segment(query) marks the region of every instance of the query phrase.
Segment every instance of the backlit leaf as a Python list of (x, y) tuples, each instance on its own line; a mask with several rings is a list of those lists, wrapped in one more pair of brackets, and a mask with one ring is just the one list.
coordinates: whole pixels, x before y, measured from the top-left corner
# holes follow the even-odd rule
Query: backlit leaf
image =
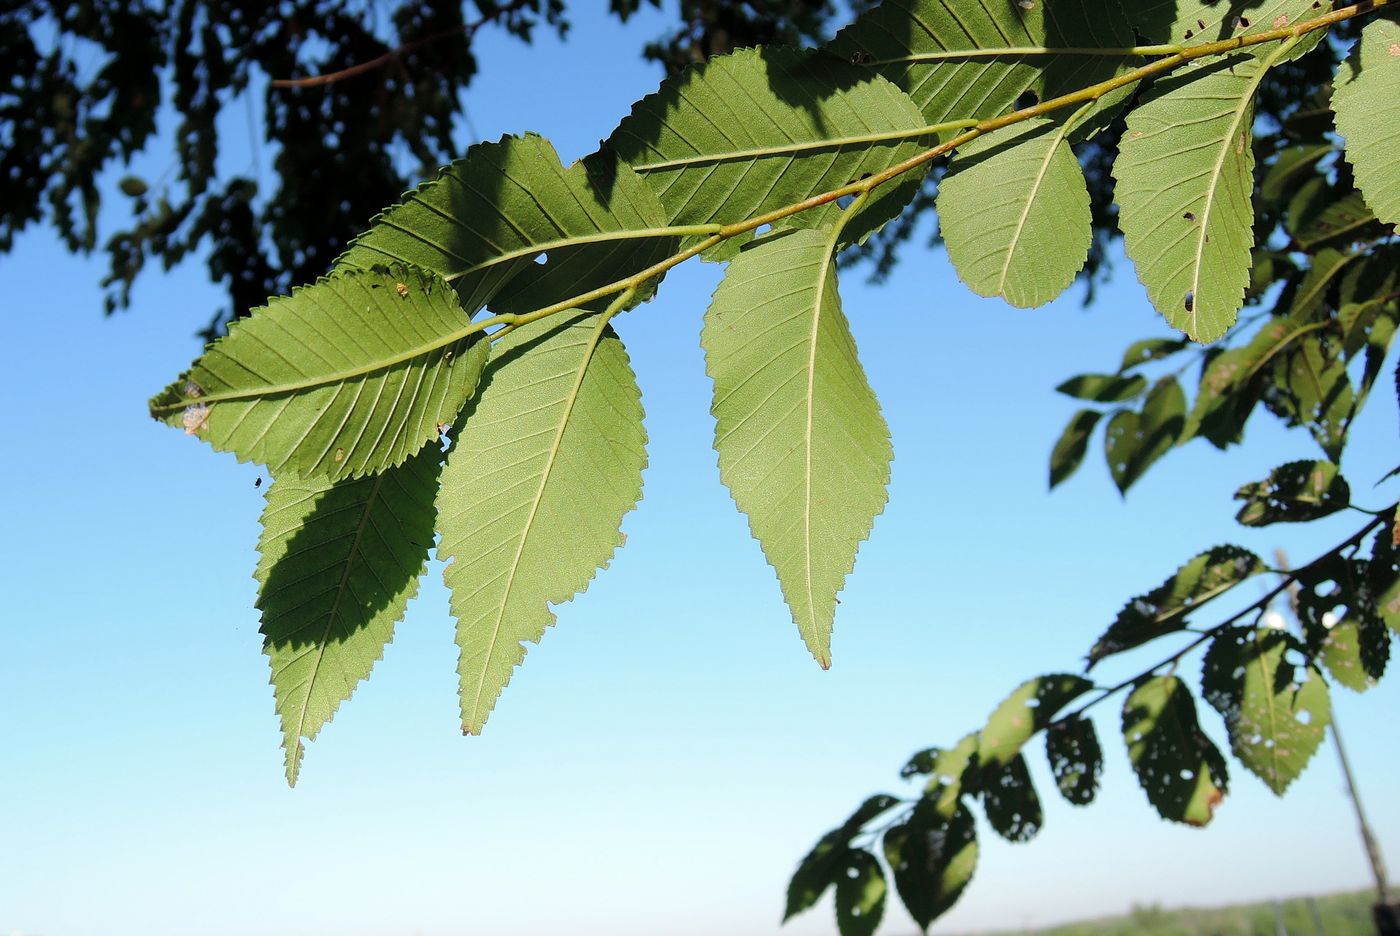
[[(1179, 44), (1187, 47), (1255, 34), (1298, 24), (1326, 12), (1313, 0), (1254, 0), (1248, 3), (1222, 3), (1217, 0), (1134, 0), (1124, 3), (1124, 8), (1133, 24), (1150, 42)], [(1295, 57), (1315, 45), (1321, 35), (1320, 31), (1307, 36), (1305, 45), (1294, 52)]]
[(897, 891), (908, 912), (922, 929), (926, 930), (931, 923), (954, 905), (970, 881), (976, 868), (978, 848), (973, 817), (965, 807), (959, 807), (950, 818), (920, 804), (907, 822), (894, 826), (885, 833), (883, 844), (886, 858), (893, 872)]
[(1050, 485), (1052, 489), (1073, 474), (1081, 464), (1087, 449), (1088, 439), (1102, 415), (1099, 411), (1085, 409), (1076, 412), (1057, 441), (1050, 458)]
[(1068, 123), (1036, 118), (989, 133), (960, 148), (948, 172), (940, 182), (937, 200), (940, 228), (948, 254), (961, 280), (980, 296), (1000, 296), (1014, 306), (1028, 309), (1051, 301), (1072, 283), (1086, 260), (1092, 240), (1089, 198), (1082, 170), (1069, 145)]
[(211, 344), (186, 374), (150, 402), (152, 415), (208, 441), (215, 449), (266, 464), (275, 476), (317, 478), (330, 481), (363, 476), (397, 465), (439, 436), (441, 424), (452, 422), (475, 389), (491, 349), (472, 328), (453, 291), (434, 275), (416, 268), (336, 272), (232, 323), (227, 336)]
[(538, 642), (556, 617), (550, 607), (575, 597), (623, 542), (619, 524), (640, 498), (645, 439), (639, 393), (623, 345), (609, 327), (600, 329), (599, 315), (582, 314), (565, 320), (547, 319), (526, 325), (500, 340), (480, 396), (466, 414), (457, 441), (449, 452), (438, 499), (439, 558), (448, 563), (444, 574), (457, 624), (463, 729), (479, 734), (497, 698), (525, 656), (524, 641)]
[(1075, 805), (1086, 805), (1094, 800), (1102, 771), (1102, 752), (1093, 723), (1084, 717), (1075, 717), (1054, 723), (1046, 733), (1046, 750), (1052, 773), (1060, 791), (1066, 800)]
[(1250, 141), (1253, 118), (1253, 96), (1267, 68), (1255, 55), (1237, 54), (1221, 60), (1189, 65), (1156, 82), (1129, 116), (1114, 170), (1125, 247), (1153, 303), (1170, 324), (1197, 341), (1210, 342), (1222, 336), (1234, 322), (1249, 282), (1250, 250), (1253, 244), (1253, 148)]
[(1093, 688), (1093, 683), (1083, 677), (1071, 674), (1052, 674), (1025, 681), (1005, 699), (990, 716), (980, 735), (978, 749), (983, 773), (999, 770), (1019, 756), (1022, 747), (1037, 733), (1045, 729), (1064, 707)]
[(1231, 628), (1215, 638), (1205, 656), (1203, 667), (1203, 691), (1208, 702), (1224, 717), (1234, 755), (1278, 795), (1297, 777), (1324, 739), (1330, 711), (1328, 689), (1316, 667), (1303, 664), (1303, 646), (1287, 633), (1266, 628)]
[(868, 799), (839, 827), (826, 834), (802, 860), (789, 883), (784, 921), (814, 905), (831, 885), (836, 882), (845, 861), (852, 855), (851, 841), (868, 822), (897, 805), (900, 801), (890, 795), (880, 794)]
[(1080, 374), (1065, 381), (1056, 388), (1058, 392), (1075, 398), (1104, 403), (1121, 402), (1141, 395), (1148, 388), (1146, 379), (1137, 375), (1126, 376), (1119, 374)]
[(1217, 547), (1197, 555), (1157, 588), (1130, 601), (1119, 613), (1114, 623), (1097, 641), (1087, 657), (1090, 667), (1108, 655), (1131, 649), (1158, 637), (1180, 630), (1184, 626), (1186, 617), (1202, 605), (1250, 577), (1265, 571), (1264, 563), (1253, 553), (1238, 547), (1226, 545)]
[(1207, 825), (1227, 791), (1228, 775), (1224, 758), (1199, 727), (1194, 700), (1185, 685), (1174, 676), (1146, 677), (1137, 683), (1125, 702), (1122, 723), (1129, 756), (1141, 785), (1149, 800), (1163, 818), (1196, 826)]
[(1389, 224), (1400, 224), (1400, 166), (1395, 158), (1400, 149), (1400, 19), (1390, 12), (1375, 18), (1366, 24), (1351, 54), (1339, 70), (1332, 99), (1338, 132), (1345, 138), (1345, 154), (1354, 169), (1357, 185), (1378, 218)]
[(854, 850), (847, 853), (847, 858), (838, 874), (836, 885), (835, 910), (840, 936), (873, 936), (883, 917), (887, 888), (883, 871), (877, 859), (865, 850)]
[(630, 275), (664, 258), (675, 247), (676, 238), (656, 229), (667, 223), (664, 210), (653, 193), (629, 167), (598, 160), (564, 167), (550, 142), (534, 133), (473, 146), (465, 156), (405, 196), (402, 202), (380, 213), (337, 262), (342, 266), (362, 268), (394, 262), (409, 263), (434, 271), (455, 286), (468, 313), (474, 313), (488, 303), (495, 312), (530, 311)]
[(1302, 522), (1326, 516), (1349, 506), (1350, 488), (1333, 463), (1321, 461), (1295, 461), (1275, 468), (1266, 479), (1242, 486), (1235, 494), (1235, 499), (1245, 501), (1236, 518), (1244, 526), (1262, 526), (1278, 522)]
[(754, 245), (732, 262), (706, 313), (701, 338), (714, 388), (715, 440), (721, 475), (776, 572), (798, 629), (811, 652), (824, 667), (830, 664), (830, 638), (837, 595), (854, 564), (857, 549), (885, 504), (891, 454), (888, 431), (856, 355), (856, 348), (838, 298), (832, 243), (825, 232), (799, 231)]
[(378, 661), (417, 586), (433, 540), (434, 502), (442, 453), (432, 444), (402, 464), (373, 476), (333, 483), (279, 479), (267, 491), (255, 578), (260, 582), (257, 606), (262, 612), (261, 628), (284, 739), (288, 784), (295, 785), (303, 754), (303, 739), (312, 740)]
[(982, 777), (982, 799), (988, 822), (999, 835), (1011, 842), (1026, 842), (1033, 838), (1044, 824), (1043, 809), (1023, 756), (1018, 753), (998, 769), (989, 772)]
[(980, 732), (971, 732), (963, 737), (954, 747), (948, 749), (930, 748), (916, 754), (901, 770), (901, 776), (906, 779), (916, 776), (929, 776), (924, 793), (930, 807), (944, 816), (950, 816), (959, 808), (962, 794), (977, 795), (980, 791), (978, 751)]
[(1157, 382), (1148, 394), (1141, 412), (1120, 411), (1110, 419), (1105, 436), (1105, 451), (1111, 475), (1120, 492), (1124, 493), (1159, 459), (1174, 446), (1182, 432), (1186, 415), (1186, 401), (1178, 382), (1170, 375)]

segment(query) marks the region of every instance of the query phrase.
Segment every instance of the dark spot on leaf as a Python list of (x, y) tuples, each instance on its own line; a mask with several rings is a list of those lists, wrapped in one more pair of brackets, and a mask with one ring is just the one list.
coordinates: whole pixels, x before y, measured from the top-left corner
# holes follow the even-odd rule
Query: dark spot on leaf
[(1184, 300), (1184, 306), (1187, 312), (1194, 312), (1194, 303), (1195, 299), (1193, 291), (1188, 290), (1185, 295)]

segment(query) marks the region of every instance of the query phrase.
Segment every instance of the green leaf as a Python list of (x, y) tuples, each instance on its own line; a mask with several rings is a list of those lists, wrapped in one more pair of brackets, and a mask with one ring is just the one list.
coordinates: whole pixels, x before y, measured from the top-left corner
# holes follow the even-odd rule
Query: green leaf
[(1043, 809), (1023, 756), (1018, 754), (998, 769), (982, 777), (982, 799), (989, 823), (998, 834), (1009, 841), (1019, 843), (1028, 841), (1036, 835), (1044, 823)]
[(1389, 224), (1400, 224), (1400, 169), (1394, 156), (1400, 149), (1400, 53), (1400, 20), (1393, 13), (1375, 18), (1366, 24), (1351, 54), (1340, 69), (1332, 99), (1338, 132), (1344, 137), (1346, 158), (1354, 168), (1357, 185), (1378, 218)]
[(1288, 352), (1274, 358), (1274, 385), (1276, 392), (1270, 398), (1271, 407), (1282, 416), (1287, 424), (1305, 426), (1328, 457), (1334, 462), (1339, 460), (1347, 439), (1347, 431), (1357, 409), (1356, 393), (1350, 382), (1345, 360), (1337, 353), (1340, 349), (1314, 335), (1308, 335), (1293, 344)]
[(1260, 185), (1260, 191), (1264, 199), (1272, 202), (1283, 200), (1289, 191), (1295, 187), (1301, 177), (1310, 173), (1320, 159), (1334, 151), (1334, 145), (1325, 142), (1293, 145), (1280, 151), (1264, 173)]
[(886, 425), (864, 375), (837, 293), (833, 245), (825, 232), (799, 231), (756, 244), (732, 262), (706, 313), (701, 338), (714, 388), (715, 441), (721, 475), (774, 568), (802, 638), (823, 668), (830, 665), (830, 638), (837, 595), (853, 565), (859, 543), (866, 538), (885, 501), (892, 452)]
[(128, 175), (119, 180), (118, 185), (123, 194), (133, 198), (138, 198), (147, 194), (149, 188), (146, 182), (139, 177), (132, 175)]
[(1131, 376), (1100, 374), (1081, 374), (1066, 380), (1056, 388), (1058, 392), (1075, 398), (1104, 403), (1120, 402), (1134, 398), (1142, 394), (1147, 388), (1147, 381), (1143, 377), (1136, 375)]
[(1210, 358), (1203, 369), (1195, 401), (1177, 444), (1183, 443), (1199, 435), (1220, 448), (1239, 441), (1246, 421), (1260, 397), (1262, 380), (1256, 379), (1264, 366), (1291, 343), (1316, 328), (1315, 323), (1290, 317), (1274, 317), (1265, 323), (1243, 347), (1231, 348)]
[(273, 474), (333, 481), (376, 473), (398, 464), (440, 435), (440, 425), (452, 422), (474, 391), (491, 349), (479, 338), (451, 290), (434, 275), (419, 269), (392, 268), (388, 270), (336, 272), (232, 323), (227, 336), (211, 344), (186, 374), (151, 401), (151, 415), (207, 440), (215, 449), (266, 464)]
[(1036, 734), (1043, 730), (1064, 707), (1093, 688), (1093, 683), (1083, 677), (1071, 674), (1051, 674), (1028, 680), (1016, 688), (993, 712), (981, 732), (978, 745), (979, 757), (984, 774), (1001, 770), (1020, 757), (1021, 748)]
[[(1042, 101), (1111, 78), (1137, 61), (1125, 51), (1134, 44), (1132, 32), (1117, 3), (1107, 0), (1061, 0), (1053, 4), (981, 3), (972, 8), (958, 0), (887, 0), (870, 8), (836, 36), (827, 48), (844, 59), (866, 65), (909, 93), (929, 123), (994, 117), (1011, 110), (1020, 96), (1030, 90)], [(1105, 101), (1100, 109), (1110, 113), (1118, 101)]]
[(1298, 322), (1315, 319), (1316, 313), (1326, 305), (1329, 289), (1350, 263), (1361, 255), (1344, 253), (1332, 248), (1324, 248), (1311, 257), (1311, 264), (1302, 279), (1287, 308), (1287, 314), (1292, 321)]
[(1052, 724), (1046, 734), (1046, 750), (1052, 773), (1061, 793), (1071, 804), (1080, 806), (1089, 804), (1095, 798), (1103, 768), (1102, 752), (1093, 723), (1085, 718), (1077, 716)]
[(930, 777), (925, 787), (925, 798), (940, 815), (951, 816), (960, 806), (960, 797), (964, 794), (975, 795), (980, 791), (978, 751), (980, 732), (970, 732), (951, 749), (929, 748), (914, 755), (901, 771), (901, 778), (908, 779), (915, 776), (926, 775)]
[[(917, 134), (925, 122), (907, 96), (884, 79), (825, 54), (774, 48), (744, 50), (714, 58), (665, 81), (660, 90), (637, 103), (604, 145), (639, 172), (659, 196), (672, 223), (685, 225), (739, 222), (831, 190), (899, 163), (924, 149), (933, 136)], [(919, 169), (875, 190), (876, 194), (843, 233), (854, 241), (898, 214), (915, 193), (925, 170)], [(817, 227), (833, 223), (843, 209), (830, 205), (782, 220), (776, 227)]]
[(922, 929), (926, 930), (931, 923), (954, 905), (970, 881), (976, 868), (978, 848), (973, 817), (965, 807), (959, 807), (951, 817), (945, 817), (933, 809), (917, 807), (909, 820), (888, 830), (883, 841), (885, 856), (893, 872), (897, 891), (908, 912)]
[[(1349, 615), (1327, 631), (1321, 645), (1319, 658), (1334, 681), (1355, 692), (1363, 692), (1376, 684), (1376, 678), (1369, 673), (1363, 662), (1363, 631), (1364, 619)], [(1378, 629), (1387, 651), (1390, 637), (1382, 624)]]
[(418, 584), (433, 539), (434, 501), (442, 455), (437, 446), (429, 446), (400, 465), (373, 476), (333, 483), (279, 479), (267, 490), (257, 570), (264, 650), (270, 661), (276, 706), (283, 730), (288, 784), (295, 785), (304, 751), (302, 739), (312, 740), (378, 661)]
[(1163, 818), (1196, 826), (1207, 825), (1228, 789), (1228, 774), (1224, 758), (1199, 727), (1193, 698), (1184, 684), (1174, 676), (1146, 677), (1138, 682), (1125, 702), (1122, 723), (1129, 756), (1141, 785), (1151, 803)]
[(1120, 374), (1138, 366), (1174, 355), (1189, 347), (1189, 343), (1180, 339), (1166, 338), (1150, 338), (1137, 341), (1125, 351), (1120, 367)]
[(872, 936), (878, 928), (884, 912), (887, 888), (883, 871), (877, 859), (866, 850), (849, 851), (836, 884), (835, 910), (840, 936)]
[(869, 798), (839, 827), (826, 834), (802, 860), (789, 883), (784, 922), (814, 905), (837, 878), (843, 866), (851, 854), (850, 843), (868, 822), (899, 804), (900, 800), (885, 794), (880, 794)]
[[(1182, 44), (1188, 47), (1228, 39), (1249, 36), (1313, 19), (1325, 11), (1313, 0), (1255, 0), (1249, 3), (1222, 3), (1217, 0), (1133, 0), (1124, 4), (1124, 8), (1133, 24), (1149, 42)], [(1292, 57), (1299, 55), (1317, 43), (1323, 31), (1317, 31), (1304, 38), (1305, 46), (1294, 51)]]
[(439, 557), (448, 563), (444, 573), (457, 625), (463, 728), (477, 735), (514, 669), (525, 657), (524, 641), (538, 642), (556, 617), (550, 608), (580, 593), (623, 541), (619, 524), (640, 498), (645, 441), (639, 392), (621, 342), (599, 315), (584, 314), (564, 321), (545, 319), (520, 328), (501, 339), (480, 396), (469, 410), (444, 468), (438, 502)]
[(1273, 469), (1267, 479), (1242, 486), (1234, 495), (1235, 499), (1245, 501), (1236, 518), (1242, 524), (1248, 526), (1263, 526), (1278, 522), (1304, 522), (1328, 515), (1349, 506), (1350, 488), (1334, 463), (1320, 461), (1294, 461)]
[(1263, 628), (1231, 628), (1215, 638), (1205, 656), (1203, 667), (1203, 692), (1207, 700), (1224, 718), (1234, 755), (1279, 796), (1300, 773), (1324, 739), (1330, 711), (1328, 688), (1316, 666), (1299, 666), (1287, 659), (1290, 653), (1303, 660), (1304, 648), (1297, 640), (1284, 632)]
[(1266, 571), (1264, 564), (1255, 554), (1239, 547), (1227, 545), (1213, 548), (1194, 557), (1156, 589), (1133, 599), (1120, 611), (1114, 623), (1097, 641), (1087, 657), (1090, 668), (1107, 656), (1134, 648), (1156, 638), (1183, 629), (1188, 614), (1252, 576)]
[(664, 230), (666, 214), (653, 192), (626, 166), (600, 159), (564, 167), (550, 142), (534, 133), (473, 146), (464, 158), (443, 169), (437, 178), (408, 193), (400, 204), (381, 212), (338, 261), (339, 266), (361, 268), (394, 262), (409, 263), (434, 271), (455, 286), (469, 314), (489, 303), (495, 312), (531, 311), (631, 275), (664, 258), (675, 249), (676, 237)]
[(1102, 415), (1099, 411), (1085, 409), (1075, 413), (1055, 445), (1050, 458), (1050, 485), (1052, 489), (1072, 475), (1079, 467), (1085, 455), (1089, 438)]
[(1250, 251), (1253, 241), (1253, 148), (1250, 143), (1254, 94), (1268, 67), (1253, 55), (1236, 55), (1198, 65), (1190, 65), (1156, 82), (1129, 116), (1114, 171), (1124, 244), (1155, 307), (1171, 325), (1199, 342), (1210, 342), (1222, 336), (1234, 322), (1249, 283)]
[(948, 172), (939, 183), (937, 202), (940, 229), (951, 261), (961, 280), (979, 296), (999, 296), (1015, 307), (1036, 307), (1052, 300), (1071, 284), (1087, 259), (1092, 239), (1089, 197), (1082, 170), (1069, 144), (1070, 122), (1034, 119), (989, 133), (960, 148)]
[(1353, 242), (1369, 234), (1378, 234), (1383, 232), (1372, 209), (1365, 202), (1360, 192), (1353, 191), (1340, 198), (1329, 201), (1314, 212), (1307, 212), (1294, 235), (1295, 245), (1304, 250), (1311, 251), (1324, 244), (1331, 242)]
[(1105, 450), (1110, 472), (1118, 489), (1124, 494), (1151, 466), (1175, 445), (1182, 432), (1186, 416), (1185, 396), (1175, 378), (1168, 376), (1158, 381), (1149, 392), (1141, 412), (1120, 411), (1111, 418), (1105, 436)]

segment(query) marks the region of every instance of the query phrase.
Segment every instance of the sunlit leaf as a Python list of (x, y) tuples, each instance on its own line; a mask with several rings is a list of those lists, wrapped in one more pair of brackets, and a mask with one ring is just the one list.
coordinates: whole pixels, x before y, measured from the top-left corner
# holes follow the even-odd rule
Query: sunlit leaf
[(1004, 768), (1020, 755), (1021, 748), (1037, 733), (1043, 730), (1068, 704), (1091, 690), (1094, 684), (1083, 677), (1071, 674), (1051, 674), (1025, 681), (1005, 699), (990, 716), (980, 734), (978, 749), (982, 770), (986, 773)]
[(836, 597), (853, 566), (858, 545), (869, 535), (875, 516), (884, 508), (892, 452), (887, 428), (863, 372), (838, 295), (831, 237), (825, 232), (799, 231), (753, 245), (732, 262), (706, 313), (701, 338), (714, 388), (715, 441), (721, 475), (776, 572), (799, 632), (821, 666), (828, 666)]
[(1354, 169), (1357, 185), (1378, 218), (1390, 224), (1400, 224), (1400, 167), (1395, 156), (1400, 150), (1400, 38), (1400, 17), (1387, 12), (1364, 25), (1360, 39), (1339, 71), (1332, 99), (1338, 132), (1345, 138), (1345, 154)]
[(1287, 633), (1266, 628), (1232, 628), (1216, 637), (1206, 654), (1203, 666), (1203, 692), (1208, 702), (1224, 717), (1234, 755), (1278, 795), (1297, 777), (1324, 739), (1330, 711), (1328, 688), (1318, 669), (1304, 662), (1303, 646)]
[(916, 776), (929, 776), (925, 789), (925, 796), (931, 808), (945, 816), (950, 816), (960, 807), (960, 799), (963, 794), (976, 795), (980, 790), (978, 749), (981, 732), (971, 732), (963, 737), (954, 747), (948, 749), (930, 748), (915, 754), (901, 770), (901, 776), (906, 779)]
[(639, 393), (621, 340), (608, 328), (599, 329), (599, 315), (582, 314), (564, 320), (548, 319), (525, 325), (501, 340), (477, 401), (468, 411), (443, 471), (438, 503), (439, 557), (447, 563), (444, 573), (457, 628), (463, 730), (478, 734), (516, 666), (523, 662), (526, 641), (537, 642), (556, 618), (550, 607), (571, 599), (583, 589), (623, 542), (619, 524), (640, 498), (645, 439)]
[(1123, 733), (1133, 767), (1149, 800), (1163, 818), (1196, 826), (1207, 825), (1227, 791), (1228, 775), (1224, 758), (1199, 727), (1194, 700), (1185, 685), (1173, 675), (1140, 679), (1126, 700), (1123, 711)]
[(995, 131), (961, 147), (939, 186), (937, 202), (940, 228), (950, 259), (961, 280), (978, 295), (1002, 297), (1013, 306), (1024, 308), (1039, 306), (1055, 298), (1073, 282), (1087, 258), (1092, 239), (1089, 197), (1080, 165), (1069, 147), (1069, 123), (1037, 118)]
[(1156, 589), (1133, 599), (1120, 611), (1114, 623), (1097, 641), (1087, 657), (1090, 667), (1107, 656), (1133, 648), (1161, 636), (1180, 630), (1185, 624), (1186, 617), (1205, 603), (1250, 577), (1266, 570), (1264, 563), (1253, 553), (1238, 547), (1226, 545), (1213, 548), (1194, 557)]
[(378, 661), (419, 582), (433, 539), (434, 501), (442, 455), (437, 446), (429, 446), (400, 465), (373, 476), (333, 483), (279, 479), (267, 491), (257, 569), (264, 650), (270, 662), (277, 710), (283, 731), (288, 783), (295, 786), (303, 754), (303, 739), (312, 741)]
[(1319, 461), (1295, 461), (1275, 468), (1265, 480), (1244, 485), (1235, 494), (1235, 499), (1245, 501), (1236, 518), (1242, 524), (1248, 526), (1263, 526), (1278, 522), (1300, 522), (1316, 519), (1346, 508), (1350, 501), (1350, 488), (1334, 463)]
[(384, 270), (338, 272), (233, 322), (227, 336), (211, 344), (187, 373), (150, 402), (152, 415), (208, 441), (215, 449), (266, 464), (275, 476), (336, 480), (365, 476), (399, 464), (440, 434), (474, 392), (489, 353), (489, 344), (472, 330), (454, 292), (433, 274), (412, 267)]

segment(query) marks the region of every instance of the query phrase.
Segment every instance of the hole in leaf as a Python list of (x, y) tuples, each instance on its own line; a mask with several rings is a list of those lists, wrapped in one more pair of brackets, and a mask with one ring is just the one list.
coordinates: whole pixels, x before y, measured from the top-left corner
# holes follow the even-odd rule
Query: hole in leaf
[(543, 252), (536, 257), (534, 262), (538, 265), (545, 265), (548, 261), (548, 254)]

